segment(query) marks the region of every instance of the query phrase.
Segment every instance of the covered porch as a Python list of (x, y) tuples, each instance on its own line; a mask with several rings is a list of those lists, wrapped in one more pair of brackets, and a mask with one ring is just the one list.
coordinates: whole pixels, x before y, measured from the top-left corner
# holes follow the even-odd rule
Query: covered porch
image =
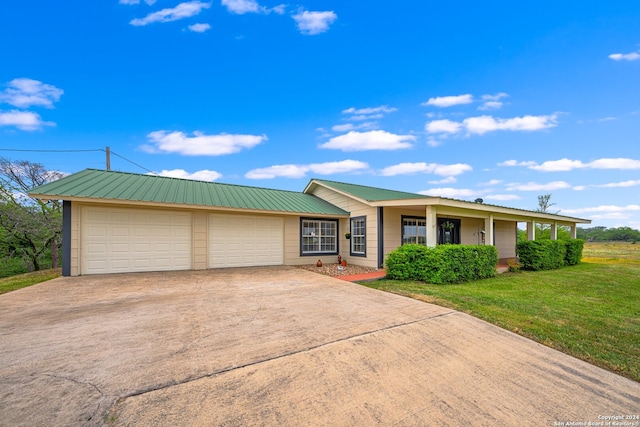
[(558, 238), (558, 231), (561, 226), (569, 227), (571, 238), (576, 238), (577, 223), (590, 223), (588, 220), (538, 212), (515, 209), (480, 203), (468, 202), (442, 198), (429, 198), (420, 200), (403, 200), (383, 202), (379, 208), (379, 236), (383, 239), (380, 266), (387, 254), (401, 245), (411, 243), (423, 244), (430, 247), (443, 244), (494, 245), (498, 251), (500, 263), (506, 265), (507, 260), (516, 257), (516, 248), (518, 237), (518, 223), (527, 223), (527, 239), (534, 240), (536, 235), (536, 225), (543, 224), (550, 226), (552, 240)]

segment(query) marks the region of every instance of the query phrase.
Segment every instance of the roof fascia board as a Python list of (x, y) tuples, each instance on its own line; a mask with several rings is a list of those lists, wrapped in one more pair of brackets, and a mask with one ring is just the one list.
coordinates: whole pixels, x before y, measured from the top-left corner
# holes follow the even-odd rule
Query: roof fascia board
[(477, 217), (486, 217), (490, 214), (499, 215), (503, 215), (503, 219), (517, 220), (521, 222), (526, 222), (532, 219), (542, 222), (549, 221), (570, 224), (579, 223), (590, 224), (591, 220), (580, 218), (530, 211), (513, 208), (488, 205), (472, 202), (459, 201), (451, 199), (436, 197), (421, 199), (405, 199), (376, 202), (375, 206), (403, 207), (401, 206), (424, 206), (431, 205), (447, 207), (459, 209), (468, 213), (473, 212), (480, 212), (484, 214)]
[(350, 214), (327, 214), (311, 212), (304, 212), (282, 211), (235, 208), (203, 205), (178, 204), (138, 201), (110, 199), (101, 199), (74, 197), (55, 197), (47, 195), (30, 194), (30, 197), (46, 200), (66, 200), (77, 203), (96, 205), (102, 205), (106, 204), (113, 205), (121, 205), (141, 207), (148, 207), (170, 209), (202, 210), (215, 211), (220, 211), (242, 213), (301, 216), (308, 216), (334, 218), (349, 218)]

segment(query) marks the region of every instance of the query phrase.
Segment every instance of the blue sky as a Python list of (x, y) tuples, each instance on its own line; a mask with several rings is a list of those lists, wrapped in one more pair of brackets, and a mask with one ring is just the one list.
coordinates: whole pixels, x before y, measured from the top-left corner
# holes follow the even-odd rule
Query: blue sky
[(69, 152), (0, 151), (2, 157), (39, 162), (49, 169), (72, 173), (87, 168), (105, 168), (104, 147), (112, 149), (111, 167), (115, 170), (158, 174), (299, 191), (314, 177), (470, 200), (535, 210), (538, 195), (550, 193), (561, 214), (593, 219), (593, 226), (640, 226), (640, 1), (447, 2), (307, 1), (297, 3), (245, 0), (200, 1), (158, 0), (45, 1), (23, 0), (5, 4), (0, 18), (0, 149), (65, 150)]

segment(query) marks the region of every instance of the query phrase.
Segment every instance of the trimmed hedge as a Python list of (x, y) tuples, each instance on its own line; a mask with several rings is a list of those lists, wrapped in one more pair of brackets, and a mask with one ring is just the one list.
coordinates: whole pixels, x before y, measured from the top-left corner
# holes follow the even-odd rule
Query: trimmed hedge
[(523, 270), (531, 270), (531, 271), (556, 269), (566, 265), (575, 265), (579, 263), (582, 256), (582, 251), (585, 240), (577, 239), (570, 239), (568, 240), (546, 240), (524, 241), (518, 243), (516, 247), (516, 252)]
[(565, 241), (566, 245), (565, 265), (577, 265), (580, 261), (582, 257), (582, 254), (585, 241), (582, 239), (569, 239), (571, 240)]
[(416, 244), (407, 244), (399, 247), (388, 255), (385, 263), (388, 278), (399, 280), (418, 280), (435, 284), (458, 283), (492, 277), (496, 274), (496, 267), (498, 259), (498, 254), (495, 246), (475, 245), (440, 245), (432, 248)]

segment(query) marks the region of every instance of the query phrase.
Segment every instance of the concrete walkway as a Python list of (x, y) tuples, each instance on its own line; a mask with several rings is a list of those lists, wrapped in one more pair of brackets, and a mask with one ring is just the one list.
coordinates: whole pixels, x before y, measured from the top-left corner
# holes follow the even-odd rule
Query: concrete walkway
[(280, 267), (62, 278), (0, 296), (0, 426), (204, 426), (395, 425), (402, 426), (519, 425), (553, 426), (561, 422), (597, 422), (604, 416), (640, 414), (640, 384), (598, 368), (461, 313), (294, 268)]

